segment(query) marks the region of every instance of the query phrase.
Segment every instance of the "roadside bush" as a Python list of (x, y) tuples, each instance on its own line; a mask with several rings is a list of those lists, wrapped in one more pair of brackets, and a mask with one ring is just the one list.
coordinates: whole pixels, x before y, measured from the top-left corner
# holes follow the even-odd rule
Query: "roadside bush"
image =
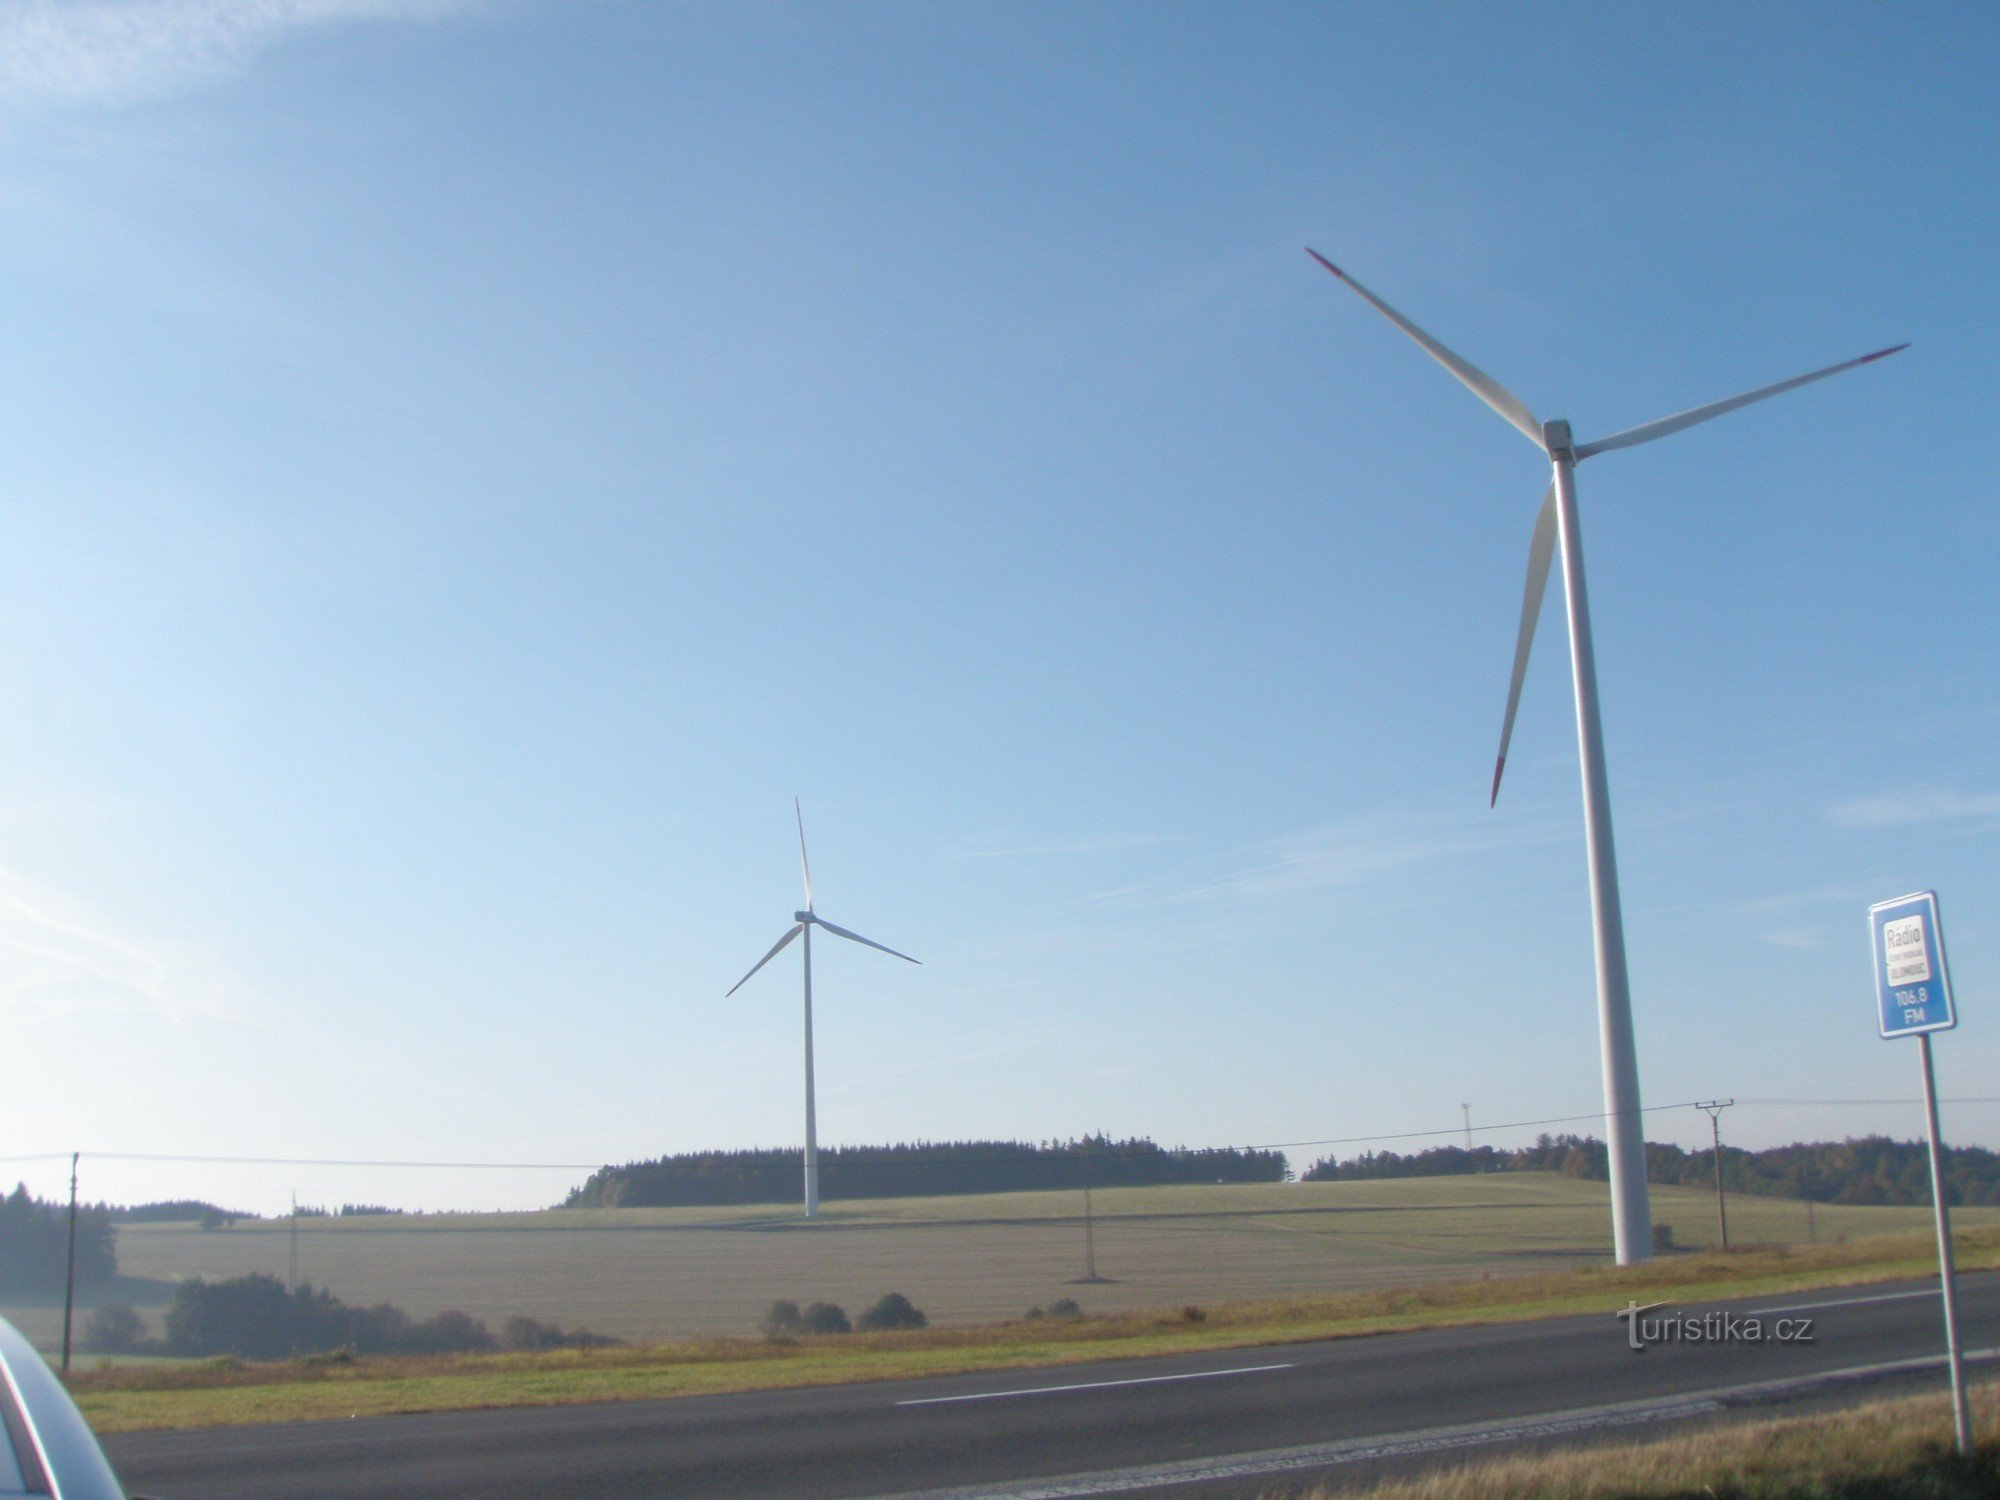
[(1047, 1315), (1045, 1309), (1039, 1305), (1034, 1305), (1029, 1308), (1023, 1316), (1023, 1321), (1035, 1321), (1044, 1319)]
[(773, 1300), (762, 1321), (761, 1325), (766, 1337), (774, 1339), (796, 1337), (806, 1331), (804, 1319), (797, 1303), (788, 1299)]
[(345, 1342), (363, 1353), (385, 1353), (406, 1349), (411, 1333), (410, 1319), (400, 1308), (384, 1303), (365, 1309), (351, 1309), (346, 1323), (348, 1337)]
[(418, 1322), (388, 1303), (369, 1308), (351, 1307), (325, 1290), (302, 1284), (293, 1291), (271, 1276), (251, 1275), (212, 1283), (197, 1279), (181, 1283), (165, 1319), (167, 1352), (183, 1357), (229, 1355), (247, 1359), (268, 1360), (348, 1348), (363, 1353), (453, 1353), (492, 1350), (497, 1342), (484, 1323), (462, 1312), (448, 1311)]
[[(165, 1320), (166, 1342), (170, 1352), (183, 1358), (228, 1353), (247, 1359), (277, 1359), (297, 1351), (296, 1339), (309, 1299), (296, 1299), (275, 1277), (252, 1275), (212, 1284), (198, 1278), (180, 1284)], [(324, 1347), (335, 1347), (345, 1340), (329, 1339)]]
[(878, 1301), (859, 1316), (858, 1325), (863, 1331), (891, 1331), (925, 1328), (928, 1322), (926, 1315), (912, 1304), (906, 1296), (897, 1292), (885, 1293)]
[(84, 1323), (83, 1346), (95, 1352), (113, 1354), (137, 1353), (146, 1343), (146, 1326), (140, 1314), (130, 1304), (114, 1303), (97, 1308)]
[(501, 1348), (518, 1351), (542, 1351), (566, 1348), (587, 1349), (614, 1346), (622, 1341), (583, 1329), (567, 1332), (558, 1326), (523, 1316), (512, 1316), (504, 1322), (500, 1338)]
[(564, 1347), (567, 1342), (561, 1328), (529, 1317), (517, 1315), (510, 1317), (503, 1322), (500, 1339), (503, 1348), (518, 1351), (539, 1351)]
[(402, 1351), (431, 1354), (490, 1351), (496, 1347), (496, 1340), (483, 1321), (457, 1310), (449, 1310), (410, 1326)]
[(821, 1301), (812, 1303), (803, 1310), (802, 1319), (805, 1331), (814, 1334), (845, 1334), (852, 1331), (852, 1326), (846, 1313), (839, 1305)]
[(1053, 1318), (1076, 1318), (1082, 1316), (1082, 1309), (1074, 1298), (1064, 1297), (1055, 1300), (1048, 1305), (1048, 1315)]
[(1652, 1225), (1652, 1248), (1656, 1254), (1671, 1253), (1677, 1249), (1671, 1224), (1657, 1222)]

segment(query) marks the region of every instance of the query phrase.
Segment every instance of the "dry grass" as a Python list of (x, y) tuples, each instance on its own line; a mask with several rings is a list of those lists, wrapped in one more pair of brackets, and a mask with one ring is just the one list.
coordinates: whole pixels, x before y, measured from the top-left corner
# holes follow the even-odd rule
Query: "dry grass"
[(1392, 1481), (1360, 1489), (1273, 1490), (1267, 1500), (1358, 1500), (1671, 1500), (1711, 1497), (1736, 1500), (1885, 1500), (1889, 1497), (1932, 1497), (1936, 1500), (1988, 1500), (2000, 1492), (2000, 1389), (1990, 1385), (1972, 1391), (1976, 1446), (1971, 1460), (1961, 1460), (1953, 1450), (1949, 1399), (1933, 1396), (1872, 1403), (1835, 1414), (1756, 1423), (1720, 1425), (1697, 1434), (1476, 1462), (1413, 1480)]
[[(1920, 1235), (1793, 1252), (1782, 1248), (1670, 1258), (1629, 1270), (1602, 1267), (1354, 1293), (1205, 1305), (1200, 1320), (1188, 1320), (1179, 1307), (1150, 1312), (936, 1327), (918, 1332), (804, 1339), (792, 1342), (715, 1338), (590, 1351), (427, 1358), (313, 1358), (266, 1366), (217, 1361), (80, 1371), (72, 1386), (93, 1427), (105, 1432), (529, 1404), (566, 1404), (898, 1378), (1290, 1342), (1574, 1313), (1605, 1313), (1632, 1297), (1694, 1301), (1921, 1274), (1934, 1266), (1934, 1248)], [(2000, 1264), (2000, 1229), (1962, 1236), (1959, 1261), (1967, 1270)]]

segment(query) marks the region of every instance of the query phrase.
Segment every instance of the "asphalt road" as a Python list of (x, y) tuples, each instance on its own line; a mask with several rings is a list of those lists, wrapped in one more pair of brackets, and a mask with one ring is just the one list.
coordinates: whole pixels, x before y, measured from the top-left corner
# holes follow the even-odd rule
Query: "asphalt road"
[[(1941, 1311), (1934, 1281), (1659, 1309), (1648, 1318), (1721, 1310), (1758, 1320), (1764, 1342), (1661, 1342), (1634, 1353), (1623, 1319), (1600, 1315), (1084, 1366), (588, 1407), (517, 1409), (111, 1437), (104, 1445), (129, 1488), (165, 1500), (359, 1500), (365, 1497), (826, 1497), (941, 1495), (1019, 1499), (1110, 1494), (1240, 1497), (1322, 1477), (1351, 1479), (1515, 1445), (1634, 1433), (1663, 1425), (1895, 1386), (1943, 1389)], [(1960, 1278), (1965, 1347), (2000, 1360), (2000, 1272)], [(1776, 1342), (1778, 1318), (1813, 1320), (1812, 1342)]]

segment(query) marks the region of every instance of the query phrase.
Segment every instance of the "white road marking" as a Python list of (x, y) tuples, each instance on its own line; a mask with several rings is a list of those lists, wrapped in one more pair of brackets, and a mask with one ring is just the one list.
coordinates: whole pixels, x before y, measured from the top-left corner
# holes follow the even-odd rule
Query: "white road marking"
[(1817, 1309), (1893, 1301), (1924, 1297), (1939, 1298), (1942, 1292), (1937, 1288), (1871, 1295), (1755, 1309), (1743, 1315), (1750, 1317), (1774, 1315)]
[(1295, 1363), (1283, 1363), (1166, 1375), (1057, 1385), (1025, 1389), (1003, 1390), (897, 1401), (896, 1406), (922, 1406), (999, 1399), (1233, 1376), (1296, 1368)]
[[(887, 1500), (1078, 1500), (1139, 1490), (1328, 1468), (1345, 1464), (1677, 1420), (1722, 1411), (1731, 1405), (1829, 1384), (1943, 1367), (1943, 1355), (1852, 1367), (1677, 1396), (1303, 1446), (1033, 1480), (906, 1493)], [(2000, 1360), (2000, 1349), (1966, 1350), (1967, 1362)]]
[(1720, 1410), (1719, 1401), (1680, 1400), (1653, 1404), (1628, 1412), (1606, 1407), (1561, 1414), (1549, 1418), (1482, 1423), (1372, 1439), (1359, 1439), (1301, 1447), (991, 1486), (976, 1486), (901, 1496), (894, 1500), (1073, 1500), (1158, 1487), (1245, 1478), (1323, 1468), (1346, 1463), (1454, 1449), (1502, 1441), (1563, 1436), (1608, 1427), (1654, 1422)]

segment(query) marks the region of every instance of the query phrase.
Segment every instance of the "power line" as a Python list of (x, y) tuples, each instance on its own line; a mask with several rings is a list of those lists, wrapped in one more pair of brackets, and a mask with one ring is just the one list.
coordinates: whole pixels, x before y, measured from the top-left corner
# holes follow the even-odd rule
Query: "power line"
[[(594, 1171), (603, 1168), (607, 1163), (452, 1161), (380, 1160), (114, 1152), (82, 1152), (94, 1160), (188, 1164), (299, 1166), (350, 1168), (444, 1169), (453, 1170), (535, 1170)], [(63, 1159), (70, 1152), (29, 1156), (0, 1157), (0, 1164)]]
[[(1245, 1150), (1276, 1150), (1315, 1146), (1345, 1145), (1381, 1141), (1457, 1135), (1463, 1131), (1463, 1126), (1414, 1131), (1275, 1143), (1261, 1146), (1235, 1148)], [(1606, 1117), (1606, 1111), (1598, 1110), (1584, 1114), (1509, 1122), (1471, 1127), (1475, 1133), (1479, 1133), (1599, 1120)], [(1679, 1103), (1644, 1106), (1636, 1112), (1640, 1114), (1687, 1108), (1693, 1101), (1684, 1101)]]
[[(1869, 1099), (1766, 1099), (1745, 1098), (1735, 1101), (1740, 1104), (1751, 1105), (1800, 1107), (1805, 1106), (1921, 1106), (1925, 1102), (1920, 1098)], [(1939, 1103), (1956, 1105), (2000, 1103), (2000, 1096), (1964, 1096), (1940, 1099)]]
[[(121, 1152), (82, 1152), (94, 1160), (172, 1164), (239, 1165), (418, 1170), (597, 1171), (617, 1165), (609, 1162), (485, 1161), (321, 1158)], [(1193, 1149), (1244, 1152), (1273, 1151), (1452, 1136), (1466, 1133), (1465, 1124), (1420, 1130)], [(1917, 1106), (1924, 1101), (1912, 1098), (1837, 1099), (1739, 1098), (1738, 1105), (1774, 1107)], [(1604, 1120), (1604, 1110), (1470, 1127), (1475, 1134)], [(952, 1164), (1072, 1165), (1077, 1156), (996, 1155), (950, 1158)], [(0, 1165), (61, 1161), (76, 1153), (53, 1152), (0, 1157)], [(843, 1165), (919, 1167), (934, 1164), (930, 1159), (899, 1161), (892, 1157), (858, 1158)], [(1636, 1113), (1646, 1114), (1698, 1107), (1699, 1100), (1645, 1106)], [(1956, 1105), (2000, 1103), (2000, 1096), (1957, 1096), (1939, 1102)], [(1132, 1154), (1105, 1150), (1094, 1154), (1104, 1160)], [(1174, 1155), (1174, 1148), (1158, 1148), (1162, 1154)], [(715, 1154), (727, 1156), (739, 1154), (732, 1150)]]
[(237, 1156), (175, 1155), (140, 1153), (89, 1153), (102, 1160), (247, 1165), (472, 1170), (599, 1170), (606, 1163), (379, 1160), (325, 1159)]

